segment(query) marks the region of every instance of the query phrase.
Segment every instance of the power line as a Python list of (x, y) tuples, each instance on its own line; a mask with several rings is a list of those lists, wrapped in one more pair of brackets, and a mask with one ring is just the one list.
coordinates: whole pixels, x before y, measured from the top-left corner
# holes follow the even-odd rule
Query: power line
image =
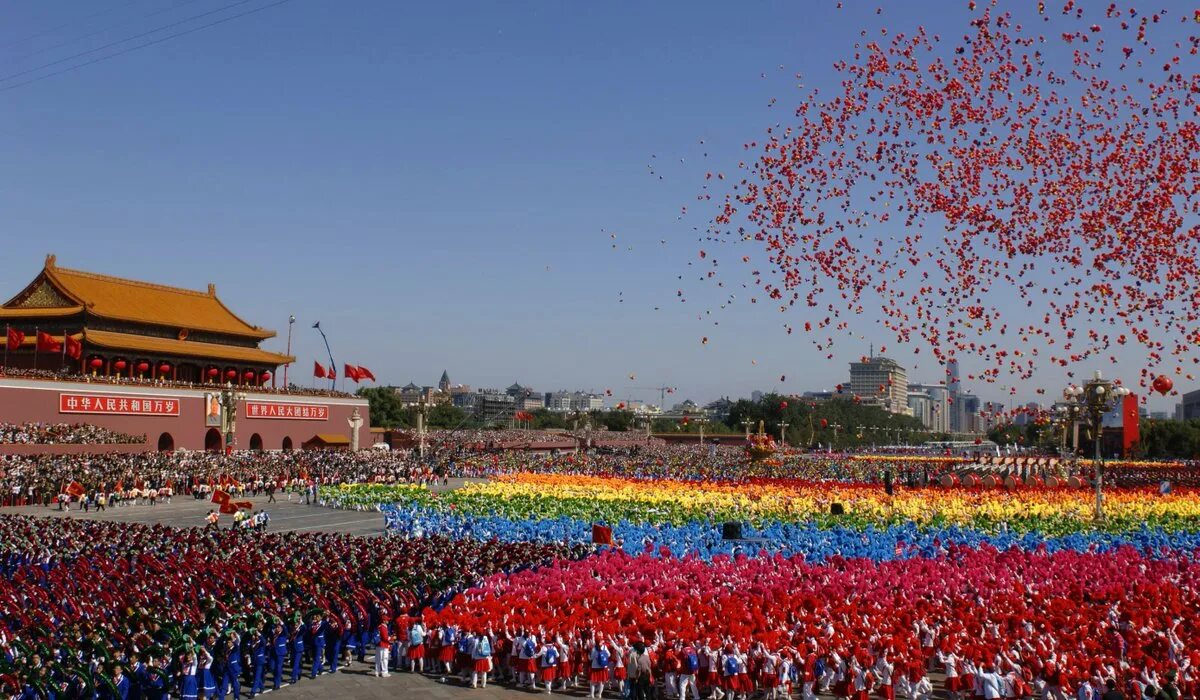
[(43, 30), (21, 38), (8, 41), (0, 44), (0, 49), (6, 48), (32, 40), (95, 18), (112, 12), (117, 9), (123, 8), (136, 3), (139, 0), (130, 0), (116, 7), (105, 9), (78, 19), (70, 21), (48, 29)]
[(285, 4), (291, 0), (277, 0), (271, 3), (211, 22), (131, 47), (72, 66), (22, 82), (0, 88), (0, 92), (8, 91), (53, 77), (67, 73), (142, 49), (162, 43), (172, 39), (184, 36), (271, 8)]
[[(44, 64), (0, 77), (0, 82), (5, 82), (20, 77), (76, 59), (102, 51), (106, 49), (182, 25), (198, 19), (216, 14), (235, 7), (247, 4), (254, 0), (237, 0), (237, 1), (209, 11), (191, 16), (138, 34)], [(52, 73), (49, 75), (56, 75), (60, 73)], [(122, 55), (118, 53), (112, 55)]]
[[(20, 64), (32, 58), (101, 34), (130, 23), (128, 19), (111, 24), (99, 29), (35, 50), (8, 60), (14, 64)], [(135, 19), (144, 19), (174, 11), (200, 0), (184, 0), (170, 7), (162, 8), (141, 15)]]

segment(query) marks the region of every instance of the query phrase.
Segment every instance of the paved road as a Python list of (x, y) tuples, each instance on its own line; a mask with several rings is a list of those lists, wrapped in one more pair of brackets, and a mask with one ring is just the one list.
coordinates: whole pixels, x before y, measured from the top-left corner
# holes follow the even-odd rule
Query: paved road
[[(384, 520), (381, 514), (375, 511), (340, 510), (304, 504), (301, 496), (279, 494), (273, 504), (264, 496), (241, 499), (253, 502), (255, 510), (265, 509), (271, 517), (270, 532), (330, 531), (363, 536), (378, 536), (384, 532)], [(35, 506), (0, 508), (0, 512), (53, 517), (83, 517), (101, 520), (149, 524), (160, 523), (181, 526), (203, 526), (206, 514), (216, 506), (205, 500), (197, 500), (189, 496), (175, 496), (171, 503), (128, 505), (97, 511), (82, 512), (75, 503), (69, 512)], [(451, 479), (448, 484), (435, 486), (433, 490), (442, 491), (458, 488), (470, 480)], [(220, 525), (227, 527), (233, 522), (230, 516), (221, 516)]]

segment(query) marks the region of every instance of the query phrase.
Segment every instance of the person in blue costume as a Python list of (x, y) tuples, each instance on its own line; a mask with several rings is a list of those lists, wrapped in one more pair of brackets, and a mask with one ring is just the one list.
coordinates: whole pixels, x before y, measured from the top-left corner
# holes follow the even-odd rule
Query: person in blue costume
[(290, 681), (293, 684), (299, 681), (302, 674), (302, 670), (301, 665), (304, 657), (305, 649), (305, 640), (306, 632), (305, 627), (301, 621), (297, 621), (291, 633), (290, 640), (292, 656), (292, 669)]
[(270, 659), (272, 670), (272, 690), (279, 690), (282, 684), (283, 674), (289, 646), (289, 635), (283, 625), (282, 621), (277, 619), (274, 623), (269, 634), (270, 648)]
[(218, 683), (217, 697), (221, 700), (225, 699), (227, 691), (231, 691), (235, 699), (240, 697), (240, 679), (242, 667), (240, 636), (231, 628), (222, 642), (222, 662), (220, 666), (221, 674)]
[(315, 613), (309, 627), (309, 636), (313, 646), (313, 659), (310, 678), (314, 679), (324, 672), (326, 637), (328, 630), (328, 625), (322, 613)]
[(268, 641), (261, 622), (251, 630), (251, 648), (250, 652), (251, 672), (250, 697), (256, 697), (263, 689), (264, 675), (267, 658)]
[(180, 700), (198, 700), (199, 694), (199, 659), (195, 651), (187, 651), (179, 672), (177, 691)]
[(216, 691), (216, 681), (213, 670), (215, 660), (212, 652), (216, 645), (215, 636), (210, 635), (206, 643), (199, 647), (198, 654), (199, 677), (201, 696), (205, 698), (212, 698)]

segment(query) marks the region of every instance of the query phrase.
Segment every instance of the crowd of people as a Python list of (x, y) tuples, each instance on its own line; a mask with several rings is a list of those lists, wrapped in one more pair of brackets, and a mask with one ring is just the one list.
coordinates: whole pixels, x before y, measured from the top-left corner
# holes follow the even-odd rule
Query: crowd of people
[(0, 423), (0, 444), (73, 444), (80, 445), (123, 444), (143, 444), (146, 440), (145, 434), (133, 435), (123, 433), (100, 426), (83, 423), (45, 423), (32, 422), (22, 424)]
[(0, 697), (126, 698), (135, 684), (141, 697), (215, 697), (217, 689), (246, 683), (253, 693), (262, 690), (267, 663), (274, 669), (273, 686), (298, 680), (302, 667), (314, 678), (326, 669), (336, 670), (344, 649), (355, 649), (360, 659), (379, 623), (409, 616), (490, 575), (582, 556), (584, 549), (552, 544), (514, 544), (434, 537), (405, 541), (311, 532), (276, 534), (245, 527), (226, 529), (153, 526), (85, 520), (0, 515)]

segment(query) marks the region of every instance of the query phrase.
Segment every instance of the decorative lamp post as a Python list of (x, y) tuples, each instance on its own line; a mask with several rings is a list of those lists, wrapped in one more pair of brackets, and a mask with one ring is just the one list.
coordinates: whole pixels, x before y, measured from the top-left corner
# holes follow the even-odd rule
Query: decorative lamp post
[(1096, 371), (1093, 377), (1082, 386), (1068, 386), (1063, 395), (1067, 400), (1065, 414), (1076, 416), (1075, 420), (1084, 420), (1091, 427), (1094, 446), (1095, 519), (1099, 522), (1103, 520), (1103, 461), (1101, 449), (1101, 443), (1104, 415), (1115, 408), (1125, 396), (1130, 395), (1130, 390), (1121, 386), (1115, 386), (1112, 381), (1103, 379), (1100, 372)]
[(780, 422), (780, 448), (786, 448), (786, 429), (790, 424), (786, 422)]
[(245, 392), (236, 391), (231, 383), (227, 383), (219, 396), (219, 400), (222, 407), (222, 431), (225, 436), (226, 451), (230, 451), (235, 443), (237, 412), (238, 402), (246, 400)]

